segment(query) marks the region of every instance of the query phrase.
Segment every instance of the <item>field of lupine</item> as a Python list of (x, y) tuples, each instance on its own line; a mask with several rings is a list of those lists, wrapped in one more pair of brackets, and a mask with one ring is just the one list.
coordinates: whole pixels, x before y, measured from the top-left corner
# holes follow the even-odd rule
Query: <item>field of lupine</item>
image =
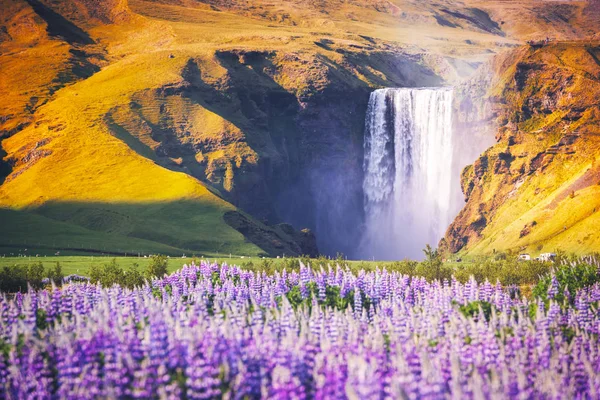
[(354, 273), (343, 268), (312, 270), (302, 265), (300, 272), (279, 272), (269, 275), (232, 266), (203, 263), (189, 266), (134, 290), (81, 283), (0, 298), (0, 398), (19, 399), (159, 398), (164, 399), (263, 398), (286, 399), (490, 398), (595, 399), (600, 397), (600, 350), (598, 341), (600, 286), (596, 283), (573, 293), (562, 287), (556, 276), (548, 277), (544, 295), (533, 301), (520, 296), (517, 288), (471, 280), (463, 284), (455, 280), (431, 282), (384, 270)]

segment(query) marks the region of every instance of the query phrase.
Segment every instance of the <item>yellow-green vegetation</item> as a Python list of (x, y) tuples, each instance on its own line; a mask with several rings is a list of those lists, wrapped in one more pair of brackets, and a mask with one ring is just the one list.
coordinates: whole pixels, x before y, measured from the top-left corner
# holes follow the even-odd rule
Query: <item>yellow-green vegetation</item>
[[(438, 279), (449, 279), (453, 276), (463, 283), (472, 278), (483, 281), (488, 280), (494, 284), (499, 281), (502, 285), (526, 286), (535, 284), (541, 276), (549, 272), (556, 265), (551, 262), (529, 261), (518, 261), (516, 256), (499, 253), (494, 256), (483, 256), (468, 257), (458, 262), (441, 259), (441, 254), (437, 253), (429, 256), (422, 262), (407, 260), (390, 262), (380, 261), (354, 261), (341, 258), (296, 258), (290, 257), (276, 258), (228, 256), (200, 257), (173, 257), (155, 256), (133, 257), (93, 256), (78, 256), (4, 257), (0, 258), (0, 268), (31, 267), (40, 264), (49, 271), (59, 264), (63, 275), (77, 275), (97, 278), (106, 274), (120, 274), (130, 271), (135, 271), (147, 277), (149, 271), (157, 271), (156, 265), (162, 268), (166, 267), (167, 273), (174, 272), (186, 264), (207, 262), (240, 266), (246, 269), (271, 273), (285, 269), (289, 272), (299, 270), (301, 262), (314, 268), (347, 268), (355, 272), (383, 270), (399, 272), (410, 276), (423, 277), (429, 280)], [(558, 254), (560, 264), (563, 260), (574, 261), (578, 258), (573, 254), (567, 256), (563, 253)]]
[(574, 42), (553, 44), (539, 48), (523, 49), (490, 92), (504, 100), (498, 105), (499, 141), (463, 173), (463, 187), (468, 196), (467, 205), (450, 228), (445, 240), (452, 251), (460, 250), (465, 254), (488, 254), (494, 251), (528, 252), (533, 255), (561, 250), (582, 254), (600, 249), (600, 231), (596, 228), (600, 222), (600, 114), (600, 68), (598, 43)]

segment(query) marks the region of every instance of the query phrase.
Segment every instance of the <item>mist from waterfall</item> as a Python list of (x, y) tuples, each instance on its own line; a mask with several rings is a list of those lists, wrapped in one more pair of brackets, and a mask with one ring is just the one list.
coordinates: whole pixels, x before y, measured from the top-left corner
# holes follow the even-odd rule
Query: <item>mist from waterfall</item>
[(376, 89), (370, 97), (365, 126), (364, 153), (364, 198), (365, 226), (359, 250), (361, 258), (386, 260), (423, 257), (422, 249), (428, 244), (436, 246), (458, 210), (453, 189), (457, 182), (453, 172), (452, 89), (447, 88)]

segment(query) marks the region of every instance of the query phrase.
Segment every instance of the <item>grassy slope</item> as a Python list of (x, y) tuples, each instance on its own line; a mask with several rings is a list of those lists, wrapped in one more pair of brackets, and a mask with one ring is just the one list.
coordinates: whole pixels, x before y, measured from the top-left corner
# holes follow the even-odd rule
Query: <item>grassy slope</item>
[[(185, 250), (146, 240), (129, 237), (112, 232), (108, 233), (91, 230), (75, 225), (58, 221), (34, 214), (5, 209), (0, 209), (0, 218), (10, 229), (0, 229), (0, 254), (6, 255), (15, 254), (27, 254), (53, 255), (58, 249), (62, 253), (85, 252), (89, 250), (97, 249), (100, 243), (100, 250), (106, 249), (120, 253), (129, 253), (140, 252), (144, 254), (160, 253), (174, 255), (185, 254)], [(28, 248), (28, 252), (23, 251)]]
[[(147, 45), (147, 38), (141, 35), (135, 50), (138, 54), (116, 61), (88, 79), (74, 84), (58, 92), (54, 99), (39, 109), (36, 115), (37, 122), (3, 142), (4, 150), (13, 158), (22, 159), (32, 147), (44, 140), (48, 143), (39, 147), (50, 154), (34, 162), (24, 162), (16, 166), (12, 174), (0, 188), (0, 205), (28, 211), (38, 211), (52, 218), (77, 223), (77, 210), (89, 210), (91, 214), (104, 219), (102, 231), (152, 239), (154, 234), (161, 241), (170, 245), (202, 251), (210, 249), (245, 254), (258, 254), (261, 250), (245, 241), (242, 235), (225, 224), (222, 219), (222, 213), (236, 209), (207, 190), (200, 182), (182, 173), (171, 172), (142, 157), (110, 134), (102, 122), (102, 117), (111, 107), (128, 102), (131, 94), (143, 89), (155, 87), (169, 81), (177, 81), (182, 60), (158, 57), (151, 51), (142, 51)], [(111, 243), (99, 243), (98, 248), (110, 247)], [(158, 244), (154, 252), (167, 247), (163, 244)], [(85, 222), (83, 226), (98, 228)], [(151, 40), (154, 32), (150, 30), (148, 34)], [(146, 28), (141, 21), (141, 33)], [(74, 230), (73, 235), (78, 237), (78, 231)], [(46, 229), (45, 223), (39, 229)]]

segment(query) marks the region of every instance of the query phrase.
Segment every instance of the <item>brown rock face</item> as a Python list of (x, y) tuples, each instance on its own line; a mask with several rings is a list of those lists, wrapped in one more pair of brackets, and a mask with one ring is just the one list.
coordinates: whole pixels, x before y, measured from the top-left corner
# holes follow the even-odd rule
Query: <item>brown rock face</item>
[[(572, 199), (574, 205), (576, 196), (567, 194), (586, 188), (591, 193), (595, 187), (591, 180), (582, 178), (571, 182), (573, 175), (593, 170), (594, 161), (600, 152), (600, 137), (598, 127), (600, 84), (600, 47), (581, 42), (577, 43), (556, 43), (535, 48), (516, 49), (508, 58), (512, 63), (488, 90), (496, 96), (491, 99), (497, 112), (497, 144), (487, 150), (474, 163), (462, 172), (462, 187), (467, 203), (450, 227), (440, 245), (449, 252), (466, 251), (476, 248), (477, 253), (498, 250), (514, 250), (531, 246), (533, 250), (570, 229), (583, 229), (584, 223), (571, 227), (572, 221), (554, 222), (580, 210), (572, 208), (562, 214), (556, 211), (562, 202)], [(583, 231), (578, 246), (585, 246), (584, 239), (589, 240), (594, 236)], [(580, 202), (576, 207), (593, 207), (590, 202)], [(584, 213), (580, 218), (592, 218), (595, 212)]]
[(307, 228), (297, 232), (290, 224), (279, 224), (272, 227), (268, 227), (257, 222), (242, 213), (235, 211), (225, 213), (224, 218), (225, 222), (241, 233), (249, 240), (272, 256), (304, 256), (317, 257), (319, 254), (314, 234)]
[(127, 0), (27, 0), (35, 8), (46, 7), (57, 14), (53, 17), (61, 16), (81, 27), (88, 27), (99, 23), (103, 24), (120, 23), (128, 21), (132, 15)]
[(78, 5), (84, 9), (89, 17), (97, 19), (105, 23), (123, 22), (130, 17), (130, 13), (127, 0), (74, 0)]

